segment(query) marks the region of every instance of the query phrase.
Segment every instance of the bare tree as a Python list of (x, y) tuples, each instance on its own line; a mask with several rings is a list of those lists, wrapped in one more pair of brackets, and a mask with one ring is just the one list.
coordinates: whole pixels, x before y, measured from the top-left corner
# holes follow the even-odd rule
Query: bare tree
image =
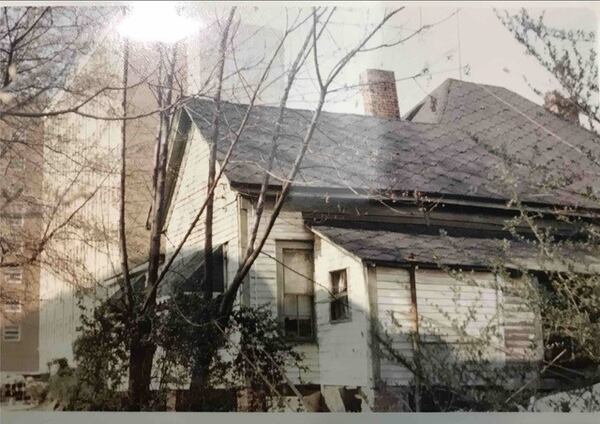
[[(547, 25), (542, 12), (537, 18), (533, 16), (524, 8), (519, 13), (512, 15), (505, 11), (496, 10), (496, 15), (507, 29), (532, 57), (555, 78), (561, 91), (554, 93), (554, 103), (561, 107), (560, 113), (574, 114), (577, 119), (580, 113), (585, 117), (588, 127), (597, 132), (600, 121), (600, 103), (598, 99), (598, 61), (596, 45), (596, 35), (594, 31), (574, 30), (568, 30)], [(549, 93), (542, 93), (535, 85), (529, 84), (539, 96), (545, 97)]]
[[(235, 300), (247, 274), (258, 257), (276, 222), (289, 194), (318, 124), (320, 116), (332, 83), (348, 63), (359, 53), (378, 48), (385, 48), (387, 44), (369, 47), (368, 43), (391, 18), (403, 10), (402, 8), (385, 13), (382, 19), (352, 48), (331, 66), (327, 74), (320, 63), (318, 43), (336, 9), (325, 9), (321, 10), (315, 9), (309, 16), (309, 28), (305, 39), (287, 73), (286, 85), (280, 98), (278, 118), (273, 136), (271, 153), (258, 198), (256, 219), (250, 233), (250, 242), (234, 278), (221, 298), (217, 299), (218, 304), (209, 307), (203, 324), (217, 323), (226, 329), (229, 317), (233, 311)], [(299, 149), (273, 205), (263, 233), (259, 234), (267, 193), (277, 151), (276, 147), (280, 137), (289, 94), (300, 68), (305, 65), (307, 59), (312, 62), (317, 80), (317, 102), (310, 122), (306, 129)], [(143, 310), (150, 310), (153, 304), (156, 290), (189, 237), (203, 213), (206, 213), (204, 235), (205, 266), (207, 271), (205, 286), (201, 288), (205, 294), (205, 300), (212, 299), (212, 290), (209, 263), (213, 248), (211, 239), (212, 213), (212, 204), (216, 186), (238, 141), (243, 134), (255, 100), (269, 71), (269, 65), (250, 97), (250, 103), (247, 107), (240, 126), (231, 132), (230, 145), (224, 159), (220, 164), (220, 172), (216, 175), (216, 144), (220, 138), (219, 129), (220, 95), (216, 94), (214, 98), (215, 111), (213, 117), (207, 196), (182, 240), (163, 268), (159, 277), (151, 284), (149, 293), (146, 297)], [(212, 356), (216, 354), (217, 343), (213, 352), (192, 371), (190, 392), (192, 397), (200, 397), (199, 389), (206, 377)], [(285, 32), (269, 63), (270, 66), (274, 58), (285, 39), (298, 26), (291, 26)], [(218, 75), (222, 73), (221, 67), (224, 49), (220, 51)], [(389, 45), (395, 45), (405, 41), (408, 37)], [(217, 81), (217, 89), (221, 89), (221, 84)]]
[[(200, 289), (208, 306), (202, 324), (216, 325), (227, 331), (236, 299), (248, 273), (261, 252), (287, 200), (312, 141), (329, 94), (339, 90), (331, 86), (352, 59), (362, 53), (401, 44), (411, 37), (373, 45), (372, 41), (385, 25), (405, 8), (387, 11), (361, 39), (325, 69), (319, 43), (323, 34), (327, 33), (335, 8), (301, 9), (296, 18), (288, 22), (281, 38), (264, 59), (265, 67), (254, 86), (244, 83), (242, 68), (229, 75), (225, 73), (225, 61), (236, 54), (235, 38), (236, 28), (244, 17), (236, 8), (231, 8), (224, 17), (217, 17), (218, 49), (214, 68), (200, 89), (190, 96), (207, 96), (213, 99), (212, 132), (209, 142), (210, 151), (206, 197), (182, 240), (165, 264), (161, 266), (167, 197), (165, 192), (171, 137), (176, 137), (173, 124), (177, 108), (185, 104), (180, 74), (182, 45), (168, 46), (158, 43), (152, 47), (157, 54), (146, 59), (146, 69), (136, 69), (131, 58), (134, 53), (128, 41), (107, 52), (107, 56), (97, 55), (99, 63), (108, 56), (110, 71), (104, 80), (84, 66), (72, 69), (72, 77), (60, 71), (62, 100), (39, 108), (11, 107), (3, 108), (3, 116), (21, 120), (49, 119), (54, 143), (44, 139), (48, 165), (61, 173), (64, 161), (77, 165), (68, 168), (80, 170), (64, 180), (71, 182), (54, 193), (47, 202), (47, 216), (40, 243), (25, 260), (54, 262), (50, 252), (64, 253), (73, 237), (99, 251), (101, 246), (107, 263), (113, 267), (123, 293), (122, 318), (129, 331), (126, 341), (129, 383), (128, 392), (129, 409), (136, 410), (148, 407), (153, 362), (157, 347), (152, 335), (158, 288), (196, 226), (204, 214), (205, 283)], [(252, 229), (249, 244), (233, 280), (222, 296), (212, 299), (212, 273), (214, 202), (217, 187), (230, 158), (243, 136), (255, 105), (264, 89), (280, 77), (286, 81), (279, 99), (279, 110), (267, 168), (264, 173), (257, 202), (257, 216)], [(134, 165), (127, 155), (132, 143), (131, 126), (147, 118), (155, 124), (154, 151), (152, 155), (145, 151), (148, 162), (152, 164), (147, 190), (151, 205), (148, 221), (149, 227), (143, 257), (148, 266), (144, 269), (146, 290), (142, 292), (132, 281), (132, 251), (126, 216), (126, 204), (132, 190), (127, 187), (128, 175)], [(289, 97), (300, 70), (310, 66), (314, 74), (317, 100), (310, 120), (303, 134), (297, 134), (302, 141), (266, 219), (264, 211), (270, 198), (271, 175), (277, 158), (277, 145), (282, 135)], [(222, 115), (224, 80), (240, 77), (249, 99), (239, 126), (232, 129)], [(61, 142), (69, 139), (68, 125), (82, 127), (91, 121), (100, 132), (118, 129), (121, 138), (118, 146), (89, 146), (75, 143), (63, 148)], [(292, 34), (306, 31), (292, 63), (283, 75), (275, 75), (273, 64)], [(207, 380), (208, 368), (220, 345), (216, 343), (209, 356), (199, 359), (191, 371), (191, 394), (196, 396)], [(151, 91), (156, 105), (141, 111), (131, 111), (131, 92), (142, 87)], [(107, 207), (118, 204), (116, 222), (107, 222), (101, 213), (87, 208), (93, 203), (97, 209), (103, 202)], [(7, 87), (14, 82), (14, 54), (6, 63)], [(82, 194), (73, 191), (91, 173), (90, 189)], [(217, 161), (217, 150), (224, 141), (230, 141), (224, 160)], [(25, 98), (39, 99), (57, 87), (45, 87)], [(52, 8), (39, 13), (32, 23), (36, 25), (46, 20)], [(73, 282), (81, 284), (81, 271), (71, 270)], [(68, 254), (65, 262), (78, 263)], [(53, 31), (58, 24), (52, 20), (49, 25)], [(17, 40), (12, 29), (8, 40)], [(90, 272), (92, 279), (101, 277), (98, 273)], [(67, 133), (64, 139), (53, 131)], [(431, 26), (426, 26), (413, 34), (417, 34)], [(81, 163), (74, 162), (79, 158), (86, 159)], [(137, 80), (131, 77), (136, 70)]]
[[(546, 111), (523, 107), (523, 102), (514, 101), (485, 86), (482, 94), (539, 131), (539, 142), (532, 150), (565, 148), (566, 154), (549, 162), (509, 152), (502, 146), (481, 140), (487, 135), (465, 134), (495, 157), (504, 171), (499, 180), (512, 215), (501, 220), (505, 246), (498, 242), (497, 253), (488, 259), (486, 266), (497, 278), (505, 304), (498, 308), (498, 314), (512, 314), (519, 317), (518, 330), (525, 334), (527, 327), (540, 326), (532, 340), (521, 341), (522, 350), (507, 348), (500, 340), (498, 319), (491, 319), (476, 332), (468, 331), (470, 321), (486, 322), (476, 314), (481, 314), (481, 299), (460, 300), (460, 290), (453, 291), (462, 305), (468, 304), (469, 313), (454, 312), (455, 306), (427, 305), (452, 320), (433, 319), (425, 313), (414, 312), (421, 327), (406, 334), (413, 344), (413, 350), (408, 355), (393, 346), (394, 338), (381, 329), (379, 341), (384, 357), (409, 369), (413, 377), (411, 403), (406, 409), (419, 410), (422, 398), (427, 398), (427, 409), (440, 411), (459, 410), (520, 411), (538, 409), (536, 399), (553, 392), (564, 392), (541, 403), (558, 411), (598, 411), (600, 402), (593, 386), (600, 381), (598, 373), (599, 346), (597, 342), (600, 328), (598, 280), (599, 245), (597, 177), (600, 173), (598, 142), (598, 64), (595, 32), (548, 27), (542, 14), (537, 18), (523, 8), (518, 14), (496, 11), (498, 18), (532, 57), (555, 78), (556, 90), (543, 94), (533, 81), (527, 81), (534, 92), (544, 99)], [(486, 291), (486, 284), (476, 278), (476, 274), (445, 265), (441, 256), (437, 266), (464, 289)], [(566, 205), (559, 195), (544, 207), (537, 207), (522, 193), (523, 188), (539, 193), (560, 193), (577, 200), (578, 207)], [(441, 203), (426, 196), (415, 203), (423, 205), (424, 216)], [(529, 247), (531, 262), (523, 265), (516, 246), (520, 243)], [(462, 246), (446, 236), (449, 249), (468, 255)], [(568, 168), (570, 162), (577, 163), (581, 173), (577, 174)], [(397, 318), (391, 327), (398, 331), (401, 324)], [(548, 111), (558, 115), (561, 119), (550, 120)], [(452, 336), (436, 338), (431, 336), (439, 333)], [(494, 358), (504, 355), (506, 360), (495, 362)], [(554, 383), (550, 388), (544, 386), (544, 381)]]

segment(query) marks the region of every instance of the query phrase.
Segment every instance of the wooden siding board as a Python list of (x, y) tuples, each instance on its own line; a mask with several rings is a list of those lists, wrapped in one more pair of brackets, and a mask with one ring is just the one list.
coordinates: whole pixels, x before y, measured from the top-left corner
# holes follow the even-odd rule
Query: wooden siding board
[[(249, 274), (250, 285), (249, 290), (249, 300), (251, 306), (268, 305), (274, 317), (278, 314), (277, 302), (278, 296), (277, 287), (277, 263), (276, 240), (293, 241), (313, 241), (313, 235), (304, 225), (301, 213), (282, 210), (262, 250)], [(304, 343), (297, 346), (296, 350), (304, 355), (303, 365), (308, 369), (302, 371), (294, 367), (289, 367), (288, 375), (294, 383), (313, 384), (319, 384), (319, 346), (315, 343)], [(271, 205), (266, 205), (258, 231), (259, 236), (264, 233), (266, 224), (270, 218), (271, 210)], [(248, 201), (248, 230), (252, 228), (256, 219), (255, 210), (252, 204)]]
[[(497, 325), (499, 330), (492, 342), (493, 346), (487, 354), (501, 363), (512, 360), (540, 357), (540, 351), (534, 352), (531, 347), (532, 341), (539, 340), (539, 329), (534, 312), (527, 309), (522, 297), (506, 294), (505, 287), (494, 274), (487, 272), (476, 272), (468, 275), (466, 281), (458, 281), (442, 270), (417, 270), (416, 278), (421, 337), (424, 342), (464, 343), (465, 339), (446, 323), (454, 320), (462, 322), (471, 309), (475, 309), (476, 319), (467, 326), (467, 333), (475, 337), (489, 325)], [(392, 335), (393, 347), (410, 358), (412, 347), (404, 331), (409, 331), (412, 326), (410, 311), (409, 273), (407, 269), (380, 267), (376, 268), (378, 314), (380, 325)], [(382, 358), (380, 368), (381, 378), (386, 384), (401, 385), (409, 384), (412, 375), (406, 368), (388, 359)], [(401, 327), (393, 325), (390, 314), (394, 314)], [(509, 284), (523, 284), (523, 281), (513, 281)]]
[[(315, 245), (315, 279), (318, 283), (316, 290), (316, 309), (318, 321), (318, 338), (320, 353), (321, 384), (332, 385), (344, 385), (369, 387), (372, 376), (372, 366), (368, 340), (370, 333), (370, 312), (369, 296), (362, 262), (358, 260), (327, 240), (316, 236)], [(346, 270), (348, 289), (348, 300), (350, 312), (350, 318), (344, 321), (332, 323), (330, 319), (330, 295), (331, 291), (330, 272), (342, 269)]]
[[(411, 327), (409, 322), (411, 304), (409, 274), (408, 270), (395, 268), (377, 267), (376, 272), (377, 298), (377, 312), (381, 331), (386, 333), (391, 337), (392, 348), (410, 358), (412, 354), (412, 345), (405, 332)], [(383, 383), (390, 385), (408, 385), (413, 376), (408, 369), (396, 362), (386, 357), (384, 348), (383, 356), (380, 360), (380, 378)], [(402, 325), (406, 324), (406, 330), (394, 325), (392, 315), (398, 319)]]

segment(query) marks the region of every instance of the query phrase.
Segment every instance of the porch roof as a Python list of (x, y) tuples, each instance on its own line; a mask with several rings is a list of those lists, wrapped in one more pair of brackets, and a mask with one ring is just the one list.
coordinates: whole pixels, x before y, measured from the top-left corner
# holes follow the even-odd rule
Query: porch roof
[(511, 268), (550, 271), (563, 271), (569, 269), (584, 273), (600, 273), (600, 252), (593, 250), (590, 246), (573, 242), (565, 242), (556, 247), (556, 254), (551, 258), (541, 253), (540, 247), (532, 241), (484, 238), (451, 237), (444, 234), (434, 235), (415, 234), (381, 230), (371, 230), (356, 228), (345, 228), (326, 226), (313, 226), (312, 230), (319, 236), (326, 238), (347, 251), (365, 261), (392, 266), (404, 266), (412, 264), (436, 267), (445, 266), (490, 269), (500, 265)]

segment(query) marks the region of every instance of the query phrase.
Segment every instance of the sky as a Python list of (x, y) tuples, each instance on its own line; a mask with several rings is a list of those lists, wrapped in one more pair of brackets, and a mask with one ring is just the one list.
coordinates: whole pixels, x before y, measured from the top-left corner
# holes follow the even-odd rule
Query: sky
[[(543, 102), (525, 82), (525, 77), (544, 93), (557, 87), (550, 74), (541, 67), (535, 59), (525, 54), (524, 48), (502, 24), (496, 16), (491, 5), (461, 3), (454, 7), (443, 7), (438, 4), (407, 7), (383, 32), (383, 39), (397, 39), (398, 34), (407, 35), (421, 24), (443, 21), (431, 29), (401, 45), (356, 58), (340, 77), (340, 84), (356, 84), (358, 73), (370, 67), (395, 71), (401, 114), (406, 113), (426, 95), (448, 78), (452, 78), (506, 87), (538, 103)], [(537, 7), (529, 8), (530, 14), (536, 15), (546, 9), (546, 23), (562, 28), (598, 31), (598, 5), (580, 3), (575, 7), (567, 7), (563, 4), (555, 4), (539, 2)], [(362, 99), (349, 91), (347, 96), (340, 95), (326, 107), (333, 111), (355, 113), (362, 113)], [(332, 29), (343, 25), (352, 26), (351, 21), (356, 18), (361, 19), (366, 15), (363, 7), (347, 13), (348, 18), (332, 22)], [(430, 71), (430, 77), (401, 80), (415, 74), (426, 65)], [(507, 10), (516, 12), (517, 2), (499, 6), (513, 6)], [(372, 12), (382, 6), (363, 5)], [(469, 72), (460, 72), (459, 63), (469, 68)], [(382, 3), (389, 8), (393, 6), (389, 3)]]
[[(525, 48), (517, 42), (496, 16), (494, 7), (518, 13), (521, 2), (327, 2), (273, 2), (238, 3), (238, 13), (246, 27), (240, 30), (239, 38), (249, 37), (249, 41), (235, 54), (242, 65), (245, 57), (248, 66), (261, 57), (268, 57), (285, 26), (286, 19), (294, 16), (300, 9), (305, 17), (313, 5), (338, 7), (327, 29), (319, 41), (320, 63), (326, 71), (380, 19), (385, 11), (402, 6), (406, 7), (386, 24), (382, 31), (373, 39), (371, 45), (391, 42), (407, 36), (422, 25), (435, 24), (428, 30), (399, 45), (357, 55), (340, 74), (332, 87), (341, 89), (329, 97), (324, 109), (337, 112), (363, 113), (362, 99), (357, 88), (360, 73), (369, 68), (392, 70), (395, 74), (401, 114), (405, 114), (429, 93), (449, 78), (506, 87), (537, 103), (543, 103), (524, 79), (543, 92), (559, 88), (551, 75), (540, 66), (535, 59), (525, 54)], [(525, 4), (533, 17), (546, 10), (546, 23), (559, 28), (598, 31), (600, 4), (587, 2), (529, 2)], [(312, 64), (308, 60), (306, 68), (298, 77), (287, 106), (298, 108), (311, 108), (315, 102), (316, 85)], [(276, 65), (283, 69), (291, 64), (308, 31), (295, 31)], [(204, 81), (203, 73), (212, 68), (207, 65), (207, 57), (188, 52), (190, 59), (190, 80)], [(190, 3), (206, 20), (214, 19), (213, 8), (229, 8), (233, 3), (201, 3)], [(210, 29), (191, 40), (190, 46), (217, 46)], [(284, 83), (280, 80), (261, 101), (267, 104), (277, 104)], [(237, 90), (230, 100), (244, 103), (242, 90)], [(426, 67), (429, 71), (426, 77), (410, 78)], [(254, 76), (247, 75), (250, 81), (258, 77), (260, 69), (254, 69)], [(257, 28), (269, 28), (254, 35)]]

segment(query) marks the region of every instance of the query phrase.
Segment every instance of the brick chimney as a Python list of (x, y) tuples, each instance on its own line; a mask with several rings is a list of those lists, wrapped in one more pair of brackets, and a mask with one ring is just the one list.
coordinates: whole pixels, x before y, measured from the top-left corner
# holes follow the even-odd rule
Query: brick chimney
[(400, 114), (394, 72), (376, 69), (368, 69), (361, 73), (359, 78), (364, 107), (365, 114), (381, 118), (400, 119)]
[(579, 123), (579, 113), (578, 106), (574, 102), (560, 94), (558, 91), (554, 90), (546, 93), (544, 97), (544, 106), (547, 110), (568, 120), (575, 123)]

